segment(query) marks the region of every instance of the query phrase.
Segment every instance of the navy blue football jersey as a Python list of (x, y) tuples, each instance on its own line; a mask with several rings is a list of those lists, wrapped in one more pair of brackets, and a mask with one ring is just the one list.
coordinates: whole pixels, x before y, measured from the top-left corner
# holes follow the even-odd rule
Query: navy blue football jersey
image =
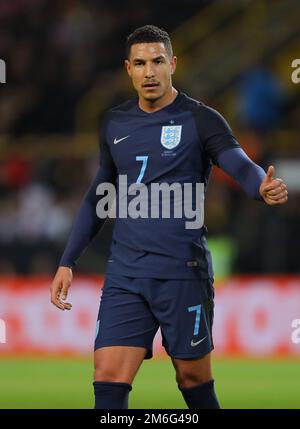
[[(148, 113), (139, 108), (138, 99), (128, 101), (110, 110), (106, 116), (102, 132), (100, 155), (100, 166), (108, 172), (107, 176), (118, 188), (120, 175), (126, 175), (129, 186), (135, 183), (143, 183), (149, 190), (149, 207), (151, 195), (150, 188), (152, 183), (167, 183), (192, 184), (194, 193), (196, 183), (203, 183), (206, 190), (212, 165), (217, 163), (218, 156), (225, 150), (239, 147), (228, 124), (220, 114), (213, 109), (180, 92), (172, 103), (153, 113)], [(204, 278), (213, 277), (213, 273), (210, 253), (207, 247), (206, 236), (207, 229), (205, 225), (195, 229), (186, 229), (186, 217), (178, 218), (173, 217), (167, 218), (152, 218), (149, 210), (149, 216), (134, 218), (117, 216), (114, 229), (110, 255), (107, 266), (107, 272), (136, 277), (173, 278)]]

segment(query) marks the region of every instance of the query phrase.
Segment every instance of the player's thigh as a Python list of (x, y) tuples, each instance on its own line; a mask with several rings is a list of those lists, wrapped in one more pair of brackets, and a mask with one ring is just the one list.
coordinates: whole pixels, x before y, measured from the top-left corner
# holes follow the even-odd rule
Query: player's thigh
[(176, 372), (176, 380), (179, 385), (184, 388), (199, 384), (204, 383), (212, 379), (211, 358), (211, 353), (207, 353), (207, 354), (199, 358), (193, 359), (185, 359), (171, 358), (174, 367)]
[(108, 381), (123, 382), (131, 384), (132, 383), (137, 372), (144, 359), (148, 349), (141, 347), (115, 346), (105, 347), (95, 350), (94, 355), (94, 381)]
[(137, 280), (121, 276), (111, 275), (106, 277), (99, 309), (94, 347), (95, 357), (95, 369), (97, 376), (106, 377), (114, 377), (120, 374), (124, 374), (128, 377), (135, 373), (143, 358), (148, 359), (152, 357), (153, 340), (158, 329), (158, 323), (151, 311), (144, 297), (139, 293)]
[(167, 352), (172, 358), (181, 359), (199, 359), (210, 353), (214, 349), (212, 334), (213, 315), (214, 305), (213, 299), (214, 295), (213, 284), (210, 279), (199, 279), (194, 280), (168, 280), (158, 285), (155, 291), (156, 295), (155, 300), (151, 302), (153, 311), (160, 324), (162, 334), (163, 344)]

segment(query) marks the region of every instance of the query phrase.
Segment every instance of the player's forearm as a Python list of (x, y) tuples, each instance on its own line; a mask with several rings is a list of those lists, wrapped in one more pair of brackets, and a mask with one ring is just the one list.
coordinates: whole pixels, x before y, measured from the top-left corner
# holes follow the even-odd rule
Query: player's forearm
[(85, 199), (82, 203), (77, 216), (74, 223), (68, 242), (59, 264), (61, 266), (73, 267), (86, 248), (93, 238), (101, 228), (104, 222), (104, 219), (99, 219), (96, 214), (95, 206)]
[(59, 266), (73, 267), (89, 244), (104, 224), (105, 220), (98, 217), (96, 211), (96, 207), (98, 200), (96, 193), (97, 186), (101, 183), (113, 181), (113, 178), (109, 171), (108, 171), (100, 167), (94, 179), (81, 204), (75, 220), (64, 252), (59, 263)]
[(265, 171), (251, 160), (241, 148), (233, 148), (235, 149), (230, 149), (221, 153), (218, 158), (218, 164), (223, 170), (237, 181), (247, 194), (250, 197), (257, 200), (263, 200), (259, 192), (260, 186), (266, 175)]

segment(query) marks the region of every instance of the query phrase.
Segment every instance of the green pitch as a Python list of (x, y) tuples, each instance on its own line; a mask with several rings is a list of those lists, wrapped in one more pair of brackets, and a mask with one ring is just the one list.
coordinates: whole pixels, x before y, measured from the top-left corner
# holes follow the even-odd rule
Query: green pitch
[[(0, 358), (0, 408), (93, 408), (92, 372), (92, 360), (58, 359), (51, 358), (39, 359), (32, 359)], [(300, 362), (296, 360), (253, 360), (231, 359), (215, 359), (213, 367), (216, 384), (216, 389), (222, 408), (300, 408)], [(134, 383), (130, 398), (130, 408), (186, 408), (175, 381), (175, 372), (169, 360), (152, 360), (144, 362)]]

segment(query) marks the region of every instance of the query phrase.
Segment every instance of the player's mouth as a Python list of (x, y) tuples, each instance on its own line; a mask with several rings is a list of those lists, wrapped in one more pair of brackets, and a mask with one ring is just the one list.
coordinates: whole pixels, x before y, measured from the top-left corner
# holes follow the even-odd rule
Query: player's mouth
[(157, 82), (149, 82), (147, 83), (146, 83), (142, 85), (143, 87), (144, 88), (149, 89), (153, 89), (158, 87), (159, 85), (159, 83)]

